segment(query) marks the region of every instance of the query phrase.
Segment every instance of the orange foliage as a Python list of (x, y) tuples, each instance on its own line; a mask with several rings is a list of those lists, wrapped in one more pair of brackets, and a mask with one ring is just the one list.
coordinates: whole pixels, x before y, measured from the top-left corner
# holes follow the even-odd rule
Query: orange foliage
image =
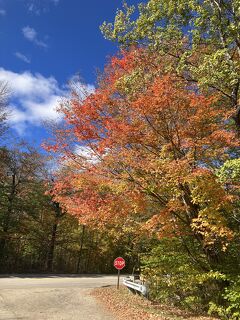
[[(78, 216), (85, 223), (104, 223), (136, 213), (149, 230), (156, 231), (160, 236), (185, 234), (192, 232), (202, 238), (206, 245), (212, 245), (208, 235), (214, 234), (214, 241), (225, 241), (232, 236), (224, 216), (231, 205), (231, 200), (226, 197), (224, 190), (215, 177), (214, 170), (228, 158), (231, 149), (237, 146), (239, 142), (228, 121), (229, 112), (216, 95), (205, 96), (199, 93), (196, 87), (190, 88), (173, 74), (161, 74), (161, 63), (153, 56), (149, 61), (149, 54), (145, 55), (144, 50), (133, 50), (123, 53), (123, 57), (114, 57), (108, 65), (96, 91), (84, 99), (74, 92), (67, 104), (60, 107), (60, 111), (65, 115), (66, 127), (57, 134), (57, 142), (51, 148), (66, 152), (65, 162), (72, 170), (72, 175), (58, 181), (53, 192), (58, 201), (71, 213)], [(98, 161), (90, 161), (70, 151), (70, 146), (75, 144), (89, 148), (93, 154), (98, 156)], [(219, 205), (219, 194), (224, 200), (224, 206)], [(203, 184), (205, 191), (201, 193)]]

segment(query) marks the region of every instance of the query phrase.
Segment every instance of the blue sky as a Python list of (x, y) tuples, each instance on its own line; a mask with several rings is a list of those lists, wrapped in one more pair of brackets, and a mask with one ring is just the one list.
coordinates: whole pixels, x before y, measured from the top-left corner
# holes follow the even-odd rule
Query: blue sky
[[(96, 78), (95, 73), (96, 68), (102, 69), (106, 61), (106, 57), (117, 51), (117, 45), (104, 39), (99, 29), (99, 25), (105, 20), (111, 22), (114, 18), (117, 8), (121, 8), (121, 0), (83, 0), (0, 0), (0, 41), (1, 45), (0, 56), (0, 79), (8, 82), (12, 94), (10, 104), (11, 112), (10, 125), (13, 131), (20, 137), (38, 146), (47, 135), (42, 125), (42, 121), (49, 118), (56, 120), (57, 116), (54, 110), (61, 96), (65, 93), (67, 81), (78, 72), (84, 80), (89, 90), (93, 90)], [(137, 4), (137, 0), (130, 0), (128, 4)]]

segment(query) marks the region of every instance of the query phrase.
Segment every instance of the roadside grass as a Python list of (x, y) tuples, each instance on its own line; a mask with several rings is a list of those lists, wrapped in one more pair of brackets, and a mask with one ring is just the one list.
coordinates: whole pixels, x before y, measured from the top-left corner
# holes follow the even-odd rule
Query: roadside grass
[(217, 320), (217, 318), (208, 317), (202, 316), (197, 316), (174, 307), (154, 303), (138, 295), (135, 295), (129, 291), (124, 287), (120, 287), (119, 291), (115, 287), (107, 287), (103, 288), (97, 288), (92, 291), (93, 296), (95, 297), (103, 303), (107, 309), (109, 309), (116, 318), (116, 320), (142, 320), (198, 320)]

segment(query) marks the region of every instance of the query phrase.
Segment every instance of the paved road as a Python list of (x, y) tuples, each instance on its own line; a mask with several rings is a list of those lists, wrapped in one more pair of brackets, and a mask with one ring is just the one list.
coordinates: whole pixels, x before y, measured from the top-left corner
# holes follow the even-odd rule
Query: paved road
[(75, 276), (69, 275), (29, 276), (12, 276), (0, 277), (0, 320), (16, 320), (20, 319), (25, 320), (115, 320), (90, 294), (92, 288), (107, 286), (116, 284), (116, 276)]

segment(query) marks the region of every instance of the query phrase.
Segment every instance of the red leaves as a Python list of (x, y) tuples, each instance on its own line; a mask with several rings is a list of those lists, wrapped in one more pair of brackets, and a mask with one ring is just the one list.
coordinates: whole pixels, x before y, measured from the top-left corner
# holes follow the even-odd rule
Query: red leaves
[[(196, 89), (192, 90), (174, 74), (161, 74), (161, 63), (154, 54), (150, 60), (150, 53), (134, 49), (123, 53), (121, 58), (114, 57), (106, 68), (104, 74), (100, 80), (99, 87), (94, 93), (83, 99), (74, 94), (67, 104), (61, 106), (61, 110), (65, 115), (68, 125), (58, 136), (58, 145), (53, 146), (56, 150), (69, 141), (69, 145), (74, 142), (94, 150), (99, 156), (98, 163), (91, 163), (70, 153), (66, 144), (68, 165), (72, 171), (76, 173), (71, 182), (63, 181), (61, 185), (62, 190), (55, 189), (56, 198), (73, 214), (78, 215), (81, 221), (91, 223), (97, 220), (104, 222), (136, 213), (144, 216), (144, 220), (150, 228), (160, 234), (179, 235), (186, 226), (191, 230), (191, 221), (198, 218), (198, 213), (211, 211), (209, 198), (218, 196), (209, 190), (218, 185), (213, 180), (204, 196), (206, 201), (193, 194), (197, 187), (192, 184), (197, 175), (204, 178), (207, 171), (214, 175), (214, 167), (227, 159), (231, 149), (237, 145), (238, 140), (228, 123), (225, 116), (230, 113), (220, 101), (218, 96), (203, 96)], [(136, 194), (141, 194), (145, 207), (137, 200)], [(213, 207), (217, 215), (221, 215), (221, 208)]]

